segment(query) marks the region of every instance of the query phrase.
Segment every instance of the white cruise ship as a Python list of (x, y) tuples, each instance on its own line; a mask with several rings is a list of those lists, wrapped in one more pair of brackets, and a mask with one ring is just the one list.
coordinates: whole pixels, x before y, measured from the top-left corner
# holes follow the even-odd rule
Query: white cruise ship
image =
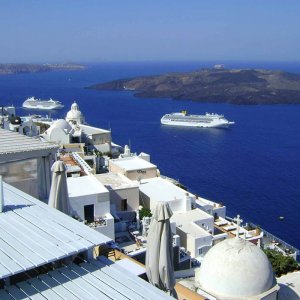
[(213, 113), (207, 113), (204, 115), (188, 115), (187, 111), (183, 111), (179, 113), (173, 113), (164, 115), (161, 119), (161, 124), (165, 125), (178, 126), (188, 127), (211, 128), (227, 127), (230, 125), (234, 124), (235, 122), (228, 121), (223, 115), (221, 115)]
[(60, 101), (54, 100), (51, 98), (49, 100), (45, 100), (39, 99), (33, 97), (29, 97), (31, 98), (26, 99), (23, 104), (22, 106), (25, 108), (36, 109), (45, 110), (49, 110), (62, 109), (64, 106)]

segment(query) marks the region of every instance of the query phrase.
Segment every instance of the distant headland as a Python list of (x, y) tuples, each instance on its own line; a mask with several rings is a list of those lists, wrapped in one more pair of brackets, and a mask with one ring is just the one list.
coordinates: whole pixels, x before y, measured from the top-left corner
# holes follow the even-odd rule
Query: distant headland
[(279, 71), (260, 69), (235, 69), (214, 68), (210, 69), (201, 69), (193, 72), (183, 73), (170, 73), (154, 76), (146, 76), (116, 80), (87, 87), (87, 88), (99, 90), (128, 90), (133, 91), (135, 96), (139, 97), (158, 98), (168, 98), (184, 100), (191, 100), (201, 102), (241, 104), (300, 104), (300, 75)]
[(71, 70), (69, 71), (76, 70), (80, 70), (85, 69), (85, 66), (80, 64), (65, 63), (61, 64), (27, 64), (13, 63), (1, 64), (0, 62), (0, 75), (12, 74), (25, 73), (47, 72), (51, 71), (66, 70)]

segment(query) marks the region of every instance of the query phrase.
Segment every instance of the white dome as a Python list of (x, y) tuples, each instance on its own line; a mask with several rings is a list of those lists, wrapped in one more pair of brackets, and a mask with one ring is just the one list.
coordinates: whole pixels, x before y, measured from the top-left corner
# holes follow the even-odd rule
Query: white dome
[(259, 247), (249, 242), (239, 238), (229, 238), (217, 244), (208, 251), (203, 260), (199, 271), (196, 276), (196, 280), (199, 284), (199, 288), (218, 298), (225, 299), (239, 299), (252, 296), (257, 296), (271, 289), (276, 283), (271, 265), (267, 257)]
[(67, 113), (66, 118), (67, 121), (74, 121), (78, 123), (82, 123), (84, 122), (84, 118), (83, 115), (79, 109), (79, 107), (77, 103), (75, 101), (71, 106), (71, 110)]
[(59, 128), (67, 132), (68, 134), (72, 129), (72, 128), (70, 124), (65, 120), (64, 119), (60, 119), (56, 121), (49, 127), (49, 129), (47, 130), (49, 134), (53, 129)]
[(75, 101), (71, 106), (71, 110), (79, 110), (79, 107), (77, 103)]
[(73, 110), (75, 111), (71, 110), (67, 113), (67, 114), (66, 118), (69, 119), (75, 119), (80, 118), (82, 117), (82, 113), (79, 111)]

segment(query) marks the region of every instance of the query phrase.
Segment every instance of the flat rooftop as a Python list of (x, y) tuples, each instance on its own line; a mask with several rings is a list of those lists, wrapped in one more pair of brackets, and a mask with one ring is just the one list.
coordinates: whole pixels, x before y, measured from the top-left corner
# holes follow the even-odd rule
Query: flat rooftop
[[(85, 175), (81, 167), (80, 166), (73, 158), (70, 154), (66, 154), (64, 155), (60, 155), (60, 160), (62, 160), (63, 161), (65, 165), (67, 170), (65, 171), (68, 173), (66, 174), (75, 172), (80, 173), (81, 176)], [(70, 175), (71, 174), (67, 175), (70, 176)]]
[(105, 173), (103, 174), (99, 174), (95, 175), (95, 178), (103, 184), (106, 188), (113, 189), (120, 189), (134, 187), (138, 187), (137, 183), (132, 181), (125, 176), (121, 174), (117, 173)]
[(98, 128), (86, 125), (81, 124), (79, 125), (82, 130), (85, 134), (97, 134), (110, 133), (110, 131), (108, 130)]
[(111, 241), (109, 238), (72, 218), (17, 189), (3, 182), (4, 202), (4, 211), (0, 213), (0, 226), (1, 230), (0, 237), (0, 279), (8, 277), (37, 267), (93, 248)]
[(69, 197), (78, 197), (88, 195), (100, 194), (104, 193), (108, 193), (108, 191), (102, 183), (96, 179), (94, 175), (87, 175), (89, 176), (72, 177), (68, 177), (67, 180), (68, 189)]
[(123, 169), (127, 171), (131, 171), (144, 169), (157, 168), (157, 166), (137, 156), (131, 156), (133, 157), (129, 157), (117, 159), (113, 159), (108, 162), (111, 163), (112, 163)]
[(175, 185), (167, 180), (160, 177), (156, 177), (154, 178), (146, 179), (142, 179), (139, 187), (140, 191), (147, 195), (147, 196), (151, 198), (151, 201), (167, 201), (167, 202), (176, 200), (185, 199), (187, 192), (189, 196), (193, 196), (193, 194), (189, 193), (185, 190)]
[(196, 208), (185, 212), (174, 212), (174, 213), (171, 219), (176, 218), (180, 219), (185, 218), (191, 222), (195, 222), (200, 220), (213, 219), (213, 216), (204, 211), (200, 209)]
[(196, 222), (201, 222), (201, 220), (205, 220), (209, 218), (213, 218), (212, 216), (205, 212), (199, 209), (194, 209), (189, 211), (183, 212), (174, 212), (174, 213), (171, 218), (171, 222), (176, 222), (176, 226), (186, 233), (191, 235), (195, 237), (199, 237), (210, 236), (211, 234), (209, 233), (200, 226), (197, 225)]
[(196, 224), (192, 222), (189, 223), (186, 223), (179, 227), (182, 231), (196, 238), (203, 237), (207, 237), (212, 235), (205, 230)]

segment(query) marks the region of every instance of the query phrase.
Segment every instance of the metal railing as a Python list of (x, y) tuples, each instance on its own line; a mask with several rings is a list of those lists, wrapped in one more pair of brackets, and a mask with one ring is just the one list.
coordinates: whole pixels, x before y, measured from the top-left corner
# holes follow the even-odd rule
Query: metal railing
[[(263, 242), (264, 244), (265, 239), (269, 239), (271, 241), (269, 242), (275, 241), (275, 242), (280, 244), (280, 246), (277, 246), (284, 252), (286, 251), (283, 249), (288, 249), (290, 250), (298, 256), (300, 253), (299, 249), (298, 249), (286, 242), (274, 235), (266, 230), (262, 228), (261, 227), (261, 231), (264, 233)], [(249, 225), (253, 227), (257, 227), (258, 226), (252, 223), (248, 223)]]

